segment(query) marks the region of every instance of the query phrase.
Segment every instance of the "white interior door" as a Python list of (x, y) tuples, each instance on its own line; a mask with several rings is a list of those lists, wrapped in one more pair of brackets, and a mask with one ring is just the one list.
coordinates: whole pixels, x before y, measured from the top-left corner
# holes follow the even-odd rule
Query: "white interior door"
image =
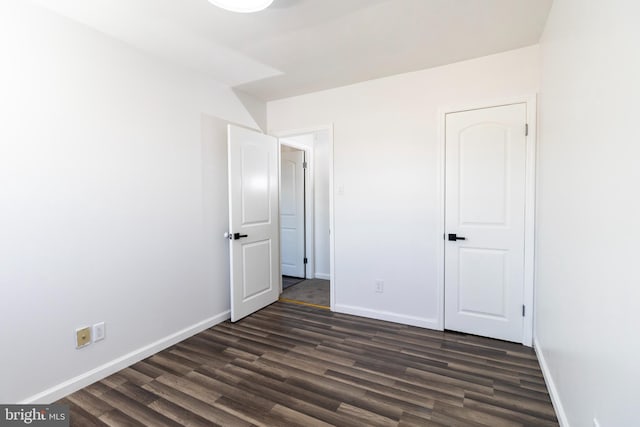
[(304, 199), (305, 195), (304, 182), (304, 151), (284, 147), (281, 156), (280, 209), (281, 245), (281, 271), (283, 275), (291, 276), (305, 278), (305, 266), (304, 262), (305, 250), (305, 220)]
[(278, 169), (277, 165), (278, 143), (276, 138), (236, 126), (228, 125), (229, 183), (229, 201), (231, 284), (231, 320), (236, 321), (278, 300), (280, 288), (278, 222)]
[(525, 226), (526, 117), (526, 103), (446, 114), (445, 249), (445, 328), (458, 331), (517, 342), (522, 342), (523, 333), (524, 241)]

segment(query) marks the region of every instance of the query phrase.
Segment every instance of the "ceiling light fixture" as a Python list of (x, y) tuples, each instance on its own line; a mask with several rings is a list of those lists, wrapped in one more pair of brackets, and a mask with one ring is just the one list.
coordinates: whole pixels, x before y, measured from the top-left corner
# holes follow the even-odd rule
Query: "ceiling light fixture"
[(207, 0), (212, 4), (218, 7), (229, 11), (241, 13), (248, 13), (257, 12), (265, 9), (272, 4), (273, 0)]

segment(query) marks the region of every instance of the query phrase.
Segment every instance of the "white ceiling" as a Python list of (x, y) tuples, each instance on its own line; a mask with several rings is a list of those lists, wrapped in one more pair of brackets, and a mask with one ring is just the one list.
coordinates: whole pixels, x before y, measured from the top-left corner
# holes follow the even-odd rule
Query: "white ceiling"
[(276, 0), (268, 10), (252, 14), (238, 14), (221, 10), (209, 4), (207, 0), (34, 0), (46, 7), (150, 53), (208, 74), (219, 81), (263, 100), (271, 100), (344, 85), (375, 78), (442, 65), (535, 44), (539, 40), (552, 0)]

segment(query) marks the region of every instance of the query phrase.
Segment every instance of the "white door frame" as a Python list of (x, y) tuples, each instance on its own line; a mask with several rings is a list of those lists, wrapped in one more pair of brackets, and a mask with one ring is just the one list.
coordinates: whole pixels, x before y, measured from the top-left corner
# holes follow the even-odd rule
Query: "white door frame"
[[(303, 150), (307, 153), (308, 173), (310, 182), (307, 188), (312, 195), (311, 198), (315, 196), (313, 174), (315, 169), (313, 150), (301, 144), (282, 143), (281, 139), (293, 137), (300, 135), (315, 133), (322, 131), (328, 131), (329, 135), (329, 199), (330, 237), (329, 248), (330, 252), (329, 256), (330, 268), (330, 309), (334, 312), (335, 302), (335, 260), (334, 256), (335, 252), (334, 197), (333, 185), (334, 179), (334, 139), (333, 124), (327, 125), (300, 129), (273, 131), (268, 132), (279, 139), (280, 144)], [(312, 264), (315, 270), (315, 237), (314, 222), (308, 220), (309, 215), (314, 215), (313, 206), (313, 198), (311, 205), (307, 204), (308, 210), (306, 219), (307, 247), (307, 255), (310, 259), (306, 270), (308, 277), (315, 276), (315, 271), (311, 270), (310, 276), (309, 273), (310, 267)], [(311, 244), (311, 250), (309, 250), (309, 244)], [(310, 197), (308, 193), (307, 198)]]
[(522, 103), (526, 104), (528, 131), (526, 139), (525, 219), (524, 254), (524, 278), (523, 301), (525, 308), (525, 315), (523, 321), (523, 329), (522, 344), (531, 347), (533, 338), (534, 288), (534, 258), (535, 196), (536, 151), (537, 107), (536, 94), (496, 100), (490, 100), (458, 106), (443, 107), (438, 110), (438, 141), (439, 159), (438, 166), (439, 210), (440, 214), (439, 233), (443, 239), (437, 250), (438, 262), (438, 330), (444, 330), (445, 284), (444, 270), (445, 254), (445, 173), (446, 115), (452, 113)]

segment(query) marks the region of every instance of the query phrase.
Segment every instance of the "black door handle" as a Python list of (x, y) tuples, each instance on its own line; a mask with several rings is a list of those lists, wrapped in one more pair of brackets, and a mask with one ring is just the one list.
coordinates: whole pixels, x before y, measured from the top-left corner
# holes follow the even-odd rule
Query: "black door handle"
[(466, 238), (464, 237), (458, 237), (455, 233), (453, 234), (448, 234), (448, 239), (449, 241), (466, 240)]
[(238, 239), (247, 237), (249, 236), (245, 234), (235, 233), (233, 234), (233, 238), (234, 240), (238, 240)]

